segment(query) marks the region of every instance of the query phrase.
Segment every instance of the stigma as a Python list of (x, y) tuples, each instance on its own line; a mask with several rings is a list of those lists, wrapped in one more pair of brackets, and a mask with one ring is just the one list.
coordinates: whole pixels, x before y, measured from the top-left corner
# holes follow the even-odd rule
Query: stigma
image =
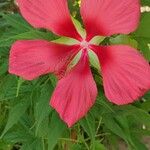
[(84, 40), (80, 42), (80, 46), (84, 49), (89, 49), (89, 42), (88, 42), (85, 40)]

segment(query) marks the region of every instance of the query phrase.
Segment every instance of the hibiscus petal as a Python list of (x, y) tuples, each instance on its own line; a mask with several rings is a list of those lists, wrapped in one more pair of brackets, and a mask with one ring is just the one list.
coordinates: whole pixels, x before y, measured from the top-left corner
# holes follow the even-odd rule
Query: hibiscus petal
[(81, 57), (80, 60), (76, 66), (63, 78), (59, 81), (51, 99), (50, 103), (52, 107), (54, 107), (56, 109), (60, 116), (68, 125), (70, 127), (76, 122), (84, 116), (85, 116), (89, 109), (91, 108), (95, 101), (97, 95), (97, 91), (96, 84), (92, 76), (92, 74), (89, 65), (88, 59), (87, 52), (84, 52)]
[(48, 29), (57, 34), (63, 36), (71, 37), (72, 38), (81, 39), (81, 38), (72, 22), (67, 4), (67, 0), (17, 0), (21, 13), (26, 20), (33, 26), (37, 28), (44, 28)]
[(120, 105), (131, 103), (135, 100), (136, 100), (140, 97), (143, 96), (146, 91), (150, 90), (150, 67), (148, 63), (140, 53), (134, 49), (128, 46), (118, 45), (120, 46), (92, 46), (92, 49), (97, 53), (101, 66), (102, 71), (103, 81), (105, 92), (106, 95), (109, 100), (114, 103)]
[(49, 73), (55, 73), (59, 75), (61, 75), (66, 68), (68, 64), (71, 60), (77, 53), (79, 49), (79, 46), (68, 46), (45, 41), (43, 40), (32, 40), (30, 41), (18, 41), (15, 43), (13, 45), (10, 52), (9, 67), (9, 72), (13, 74), (18, 75), (24, 78), (24, 79), (31, 80), (36, 78), (41, 75)]
[(81, 15), (83, 19), (84, 24), (87, 31), (87, 38), (88, 40), (97, 35), (108, 36), (120, 33), (127, 34), (135, 30), (137, 27), (139, 23), (140, 13), (140, 4), (139, 0), (92, 0), (82, 0), (81, 7)]

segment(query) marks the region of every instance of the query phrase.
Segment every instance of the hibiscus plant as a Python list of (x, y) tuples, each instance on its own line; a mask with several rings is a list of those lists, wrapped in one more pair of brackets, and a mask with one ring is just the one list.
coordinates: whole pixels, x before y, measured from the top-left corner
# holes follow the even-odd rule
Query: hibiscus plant
[(0, 150), (9, 150), (13, 149), (28, 150), (111, 150), (120, 150), (124, 149), (135, 150), (148, 150), (149, 147), (144, 140), (150, 135), (150, 92), (150, 67), (149, 63), (150, 59), (150, 0), (44, 0), (17, 0), (15, 1), (0, 1), (0, 90)]

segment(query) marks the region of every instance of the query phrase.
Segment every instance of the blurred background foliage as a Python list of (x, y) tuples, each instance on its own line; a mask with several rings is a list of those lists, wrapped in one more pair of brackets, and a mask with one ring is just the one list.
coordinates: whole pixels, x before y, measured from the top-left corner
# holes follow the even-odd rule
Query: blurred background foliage
[[(66, 126), (60, 119), (57, 113), (49, 105), (49, 101), (56, 84), (56, 78), (52, 75), (46, 75), (33, 81), (25, 81), (8, 73), (8, 59), (10, 46), (14, 41), (22, 39), (40, 39), (53, 40), (59, 38), (47, 31), (34, 29), (18, 14), (18, 9), (13, 0), (0, 0), (0, 150), (121, 150), (125, 149), (134, 150), (150, 150), (149, 142), (146, 140), (150, 135), (150, 92), (148, 93), (138, 101), (131, 105), (123, 106), (119, 107), (108, 102), (108, 101), (104, 95), (103, 88), (100, 81), (100, 77), (93, 68), (93, 72), (99, 91), (96, 103), (87, 115), (80, 121), (71, 128), (69, 130)], [(104, 40), (102, 44), (123, 44), (135, 47), (141, 51), (146, 58), (150, 61), (150, 12), (144, 11), (141, 16), (141, 22), (137, 31), (129, 35), (115, 35)], [(81, 18), (79, 12), (79, 2), (75, 0), (69, 0), (69, 5), (72, 15), (76, 18), (81, 21)], [(142, 0), (141, 2), (142, 6), (150, 6), (150, 0)]]

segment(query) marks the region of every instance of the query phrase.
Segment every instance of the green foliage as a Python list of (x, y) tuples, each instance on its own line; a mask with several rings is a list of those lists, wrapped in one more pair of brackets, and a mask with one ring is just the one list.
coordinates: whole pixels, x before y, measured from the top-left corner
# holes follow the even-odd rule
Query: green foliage
[(150, 61), (150, 49), (148, 45), (150, 42), (150, 32), (149, 28), (150, 20), (150, 13), (143, 13), (141, 17), (142, 17), (141, 20), (141, 21), (140, 25), (138, 29), (134, 34), (133, 32), (133, 37), (137, 40), (139, 49), (142, 50), (143, 53), (146, 58)]
[(148, 0), (141, 0), (142, 5), (146, 6), (150, 6), (150, 1)]
[[(148, 112), (150, 111), (150, 93), (148, 93), (137, 102), (131, 105), (123, 106), (117, 106), (109, 103), (104, 94), (102, 84), (98, 72), (94, 70), (93, 73), (99, 90), (99, 94), (95, 104), (88, 114), (80, 121), (71, 128), (67, 128), (65, 124), (61, 120), (56, 112), (49, 105), (49, 101), (56, 84), (56, 78), (52, 75), (46, 75), (33, 81), (25, 81), (8, 73), (8, 57), (11, 44), (17, 40), (28, 39), (41, 39), (50, 40), (61, 43), (63, 41), (71, 43), (70, 39), (65, 38), (59, 39), (48, 31), (35, 29), (28, 24), (16, 11), (14, 7), (15, 13), (7, 13), (12, 11), (11, 7), (13, 4), (9, 1), (2, 1), (0, 4), (1, 13), (0, 14), (0, 87), (0, 150), (10, 150), (14, 149), (27, 150), (80, 150), (106, 150), (111, 148), (113, 150), (120, 150), (119, 143), (125, 142), (129, 150), (148, 150), (142, 139), (146, 136), (150, 136), (150, 116)], [(148, 45), (150, 42), (150, 32), (149, 28), (150, 20), (150, 13), (143, 13), (141, 17), (141, 22), (137, 31), (130, 35), (116, 35), (108, 38), (98, 37), (93, 42), (104, 44), (122, 44), (131, 46), (139, 49), (150, 62), (150, 49)], [(77, 10), (79, 9), (77, 0), (73, 6), (71, 0), (69, 2), (72, 14), (74, 16), (79, 20), (82, 18), (80, 18)], [(142, 5), (150, 5), (149, 0), (143, 0)], [(82, 31), (80, 24), (76, 23)]]

